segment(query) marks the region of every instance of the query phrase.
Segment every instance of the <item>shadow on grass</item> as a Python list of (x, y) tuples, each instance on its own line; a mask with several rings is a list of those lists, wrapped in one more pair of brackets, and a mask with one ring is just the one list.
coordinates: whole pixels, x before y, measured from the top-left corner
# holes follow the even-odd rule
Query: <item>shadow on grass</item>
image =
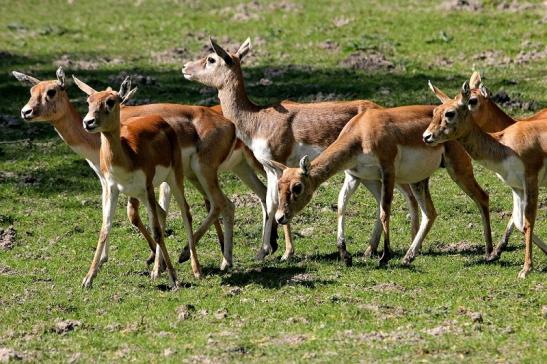
[(311, 275), (307, 269), (302, 267), (288, 266), (290, 267), (266, 267), (259, 269), (247, 270), (239, 272), (234, 272), (223, 277), (221, 285), (243, 286), (251, 284), (256, 284), (260, 285), (264, 288), (275, 289), (288, 285), (292, 285), (303, 286), (309, 288), (314, 288), (318, 285), (332, 284), (336, 282), (332, 280), (317, 279)]

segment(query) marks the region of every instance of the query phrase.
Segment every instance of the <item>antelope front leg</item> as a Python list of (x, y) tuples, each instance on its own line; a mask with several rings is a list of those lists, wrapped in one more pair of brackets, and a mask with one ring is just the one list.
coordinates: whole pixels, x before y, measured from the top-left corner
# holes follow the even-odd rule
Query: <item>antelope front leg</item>
[(383, 168), (382, 173), (382, 185), (380, 209), (380, 219), (382, 223), (384, 235), (384, 248), (382, 256), (379, 262), (381, 266), (386, 265), (391, 258), (392, 254), (390, 247), (389, 224), (392, 200), (393, 199), (394, 181), (395, 177), (393, 168)]
[(346, 171), (343, 185), (339, 193), (338, 198), (337, 221), (337, 248), (341, 259), (347, 267), (352, 265), (352, 255), (346, 250), (345, 235), (345, 212), (350, 198), (354, 193), (359, 185), (359, 181), (357, 178)]
[(101, 263), (101, 256), (102, 256), (107, 243), (112, 224), (112, 220), (114, 216), (119, 192), (113, 187), (107, 187), (103, 190), (105, 191), (102, 224), (98, 242), (94, 256), (94, 257), (88, 272), (82, 282), (82, 286), (86, 288), (90, 288), (93, 280), (97, 273)]
[(402, 261), (403, 265), (408, 266), (413, 261), (420, 250), (423, 241), (430, 230), (437, 216), (435, 208), (432, 201), (429, 189), (428, 178), (417, 183), (411, 184), (412, 191), (417, 201), (422, 214), (422, 220), (418, 232), (414, 237), (411, 245)]
[(285, 238), (285, 251), (282, 257), (281, 256), (281, 261), (289, 261), (294, 255), (294, 246), (290, 223), (286, 223), (288, 224), (283, 225)]
[(264, 260), (265, 256), (272, 253), (272, 249), (270, 243), (270, 236), (271, 234), (276, 211), (278, 206), (277, 183), (277, 178), (275, 174), (267, 171), (267, 196), (266, 200), (267, 210), (267, 217), (265, 227), (263, 231), (262, 245), (256, 255), (256, 259), (260, 261)]
[(148, 184), (146, 190), (146, 197), (149, 220), (149, 223), (151, 227), (154, 239), (157, 245), (154, 267), (151, 273), (151, 279), (159, 278), (161, 261), (162, 257), (165, 262), (169, 276), (171, 289), (177, 286), (177, 280), (176, 273), (171, 263), (167, 249), (165, 245), (163, 233), (163, 228), (160, 222), (161, 218), (158, 209), (159, 206), (156, 201), (154, 189), (152, 184)]
[(370, 239), (369, 244), (364, 254), (365, 258), (366, 257), (378, 256), (378, 246), (380, 241), (382, 230), (382, 224), (380, 218), (381, 189), (381, 182), (377, 181), (369, 180), (362, 180), (362, 184), (371, 192), (377, 203), (376, 218), (372, 234)]
[(534, 228), (537, 210), (538, 198), (538, 176), (525, 175), (524, 207), (524, 223), (525, 245), (525, 257), (523, 269), (519, 272), (518, 277), (521, 278), (525, 278), (532, 269), (533, 264), (532, 259), (533, 230)]

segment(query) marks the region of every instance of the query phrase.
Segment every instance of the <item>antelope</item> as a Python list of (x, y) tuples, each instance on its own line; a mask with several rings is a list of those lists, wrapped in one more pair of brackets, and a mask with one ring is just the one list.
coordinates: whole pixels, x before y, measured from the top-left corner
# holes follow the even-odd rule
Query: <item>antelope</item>
[[(471, 89), (472, 98), (477, 98), (478, 107), (473, 111), (477, 117), (475, 117), (475, 121), (480, 128), (488, 133), (499, 132), (514, 124), (516, 121), (504, 113), (492, 100), (487, 88), (483, 86), (483, 92), (480, 91), (480, 85), (483, 84), (480, 73), (475, 71), (470, 78), (469, 84)], [(500, 243), (496, 247), (493, 252), (487, 260), (494, 261), (499, 259), (502, 252), (506, 247), (514, 228), (513, 217), (511, 217), (502, 236)], [(547, 109), (543, 109), (528, 117), (518, 119), (518, 121), (532, 121), (547, 118)], [(429, 87), (433, 92), (444, 100), (448, 100), (449, 97), (429, 82)]]
[[(357, 115), (370, 109), (382, 109), (379, 105), (367, 100), (340, 102), (326, 102), (307, 104), (292, 102), (285, 102), (271, 106), (258, 106), (248, 98), (241, 68), (241, 61), (251, 49), (250, 39), (246, 40), (236, 53), (229, 53), (211, 39), (211, 45), (213, 52), (204, 58), (185, 64), (182, 70), (185, 78), (217, 89), (223, 113), (236, 125), (237, 135), (252, 151), (257, 160), (263, 164), (267, 177), (267, 227), (273, 223), (278, 206), (277, 172), (268, 161), (272, 160), (290, 166), (297, 166), (300, 159), (306, 155), (313, 159), (333, 143), (349, 120)], [(445, 148), (444, 160), (451, 177), (479, 207), (483, 223), (487, 256), (492, 250), (488, 201), (488, 196), (475, 180), (470, 159), (462, 148), (455, 143)], [(353, 174), (346, 171), (343, 185), (338, 197), (338, 217), (337, 248), (344, 263), (351, 264), (351, 256), (346, 249), (344, 231), (344, 218), (347, 202), (360, 183), (370, 190), (379, 203), (381, 193), (378, 181), (356, 178)], [(411, 215), (413, 238), (418, 230), (418, 220), (416, 203), (408, 186), (404, 184), (400, 186), (408, 202)], [(382, 222), (378, 217), (365, 255), (375, 255), (382, 230)], [(257, 259), (262, 259), (271, 252), (268, 240), (268, 229), (266, 227), (261, 249), (257, 253)], [(285, 253), (281, 259), (288, 259), (294, 252), (291, 239), (287, 244)], [(288, 225), (288, 220), (279, 214), (278, 223)]]
[[(192, 218), (184, 193), (184, 180), (185, 170), (193, 169), (204, 183), (202, 187), (210, 194), (209, 187), (217, 185), (215, 169), (213, 175), (206, 169), (207, 165), (198, 159), (195, 148), (194, 135), (186, 131), (183, 127), (175, 128), (159, 115), (152, 115), (136, 117), (123, 126), (120, 121), (120, 106), (134, 94), (137, 88), (131, 89), (127, 78), (122, 84), (118, 93), (110, 88), (99, 92), (73, 76), (75, 82), (80, 89), (88, 95), (88, 112), (83, 121), (84, 129), (90, 133), (100, 133), (101, 138), (100, 157), (100, 167), (106, 182), (106, 207), (95, 256), (89, 271), (83, 282), (83, 286), (88, 286), (96, 273), (100, 255), (110, 231), (119, 192), (144, 201), (148, 211), (150, 227), (157, 246), (154, 265), (151, 275), (152, 280), (160, 276), (160, 259), (164, 258), (172, 288), (177, 286), (176, 273), (172, 265), (164, 242), (163, 229), (160, 223), (159, 205), (154, 192), (154, 186), (167, 182), (181, 211), (184, 224), (188, 237), (192, 270), (195, 277), (201, 277), (201, 269), (194, 245), (195, 239), (192, 230)], [(231, 264), (231, 226), (233, 222), (233, 208), (223, 210), (226, 235), (223, 264)]]
[[(70, 148), (87, 161), (99, 178), (103, 191), (102, 205), (104, 210), (105, 182), (99, 163), (100, 135), (87, 133), (83, 127), (81, 116), (69, 99), (66, 90), (65, 75), (63, 69), (59, 67), (56, 80), (42, 81), (29, 75), (14, 71), (13, 75), (22, 83), (31, 86), (31, 97), (21, 111), (22, 118), (29, 122), (44, 121), (51, 123), (61, 138)], [(202, 107), (172, 104), (152, 104), (139, 106), (121, 106), (121, 115), (122, 123), (130, 117), (154, 114), (162, 115), (169, 121), (175, 123), (180, 122), (185, 124), (187, 128), (194, 128), (199, 140), (208, 139), (212, 145), (219, 143), (224, 146), (226, 140), (232, 140), (234, 132), (230, 121), (209, 112)], [(265, 204), (266, 188), (254, 172), (257, 164), (250, 151), (238, 140), (233, 151), (224, 157), (222, 168), (233, 171), (261, 200), (263, 214), (263, 227), (265, 220)], [(138, 214), (139, 200), (129, 197), (127, 209), (129, 220), (135, 225), (145, 238), (153, 252), (147, 260), (147, 265), (155, 261), (156, 243), (144, 226)], [(162, 208), (162, 218), (167, 213), (170, 197), (169, 184), (163, 183), (160, 187), (159, 203)], [(206, 205), (208, 205), (206, 194), (200, 186), (196, 176), (191, 173), (187, 177), (206, 198)], [(224, 237), (219, 224), (216, 220), (215, 225), (222, 251)], [(108, 241), (106, 241), (99, 266), (108, 260)], [(189, 259), (189, 251), (187, 246), (182, 250), (179, 262)], [(272, 234), (272, 245), (277, 238), (275, 230)], [(214, 112), (219, 113), (220, 107), (211, 107)]]
[[(518, 273), (518, 278), (525, 278), (532, 269), (532, 241), (547, 255), (547, 247), (539, 237), (533, 234), (537, 210), (539, 188), (547, 186), (547, 119), (516, 122), (499, 109), (493, 107), (477, 96), (476, 91), (472, 92), (469, 84), (466, 80), (459, 93), (453, 100), (435, 87), (431, 87), (434, 93), (443, 103), (435, 109), (431, 123), (423, 134), (423, 141), (434, 148), (454, 139), (461, 143), (472, 158), (494, 172), (506, 184), (513, 190), (513, 210), (512, 219), (514, 224), (525, 236), (525, 255), (523, 269)], [(496, 119), (509, 120), (511, 125), (499, 132), (488, 133), (479, 126)], [(484, 85), (480, 84), (478, 92), (486, 99), (490, 94)]]
[(274, 169), (278, 179), (279, 208), (276, 212), (276, 220), (288, 221), (309, 202), (318, 186), (339, 171), (344, 170), (358, 181), (372, 181), (380, 184), (381, 191), (380, 206), (380, 216), (384, 237), (384, 247), (380, 262), (381, 266), (387, 264), (391, 257), (389, 226), (392, 198), (395, 183), (409, 184), (423, 216), (418, 232), (413, 239), (412, 244), (403, 259), (403, 264), (408, 265), (414, 258), (437, 216), (429, 191), (429, 177), (441, 164), (445, 150), (443, 146), (429, 149), (423, 142), (421, 136), (431, 119), (434, 106), (424, 105), (416, 105), (385, 109), (370, 109), (349, 121), (335, 141), (311, 162), (306, 155), (301, 159), (297, 168), (291, 168), (275, 161), (268, 161), (270, 169)]

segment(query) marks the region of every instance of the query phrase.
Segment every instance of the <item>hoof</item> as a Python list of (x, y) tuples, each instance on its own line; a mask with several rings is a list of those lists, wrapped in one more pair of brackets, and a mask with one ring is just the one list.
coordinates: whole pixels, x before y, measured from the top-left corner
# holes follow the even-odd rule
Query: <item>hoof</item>
[(160, 273), (158, 269), (154, 269), (150, 272), (150, 276), (151, 280), (156, 280), (160, 277)]
[(499, 260), (500, 258), (500, 254), (496, 252), (493, 253), (489, 255), (486, 255), (485, 258), (484, 257), (486, 263), (491, 263)]
[(288, 252), (286, 251), (280, 259), (282, 261), (288, 261), (286, 262), (290, 261), (293, 256), (294, 256), (294, 252)]
[(190, 251), (188, 246), (185, 246), (182, 250), (179, 256), (178, 262), (181, 263), (183, 263), (189, 260), (190, 258)]
[(224, 272), (229, 270), (233, 266), (232, 262), (229, 262), (225, 259), (224, 258), (220, 266), (220, 270)]
[(364, 257), (367, 258), (378, 257), (378, 253), (376, 249), (373, 249), (369, 246), (366, 250), (364, 254)]
[(525, 279), (530, 272), (530, 269), (523, 268), (518, 274), (518, 278), (521, 279)]
[(413, 261), (415, 258), (415, 256), (407, 254), (403, 259), (402, 258), (401, 264), (406, 267), (410, 266)]
[(270, 254), (271, 253), (267, 251), (262, 248), (261, 249), (260, 248), (256, 254), (256, 260), (259, 261), (263, 261), (268, 254)]
[(88, 289), (92, 287), (92, 282), (94, 277), (93, 275), (88, 273), (84, 278), (82, 282), (82, 288), (88, 288)]
[(380, 257), (379, 264), (381, 266), (386, 266), (392, 257), (391, 252), (387, 251), (388, 252), (384, 251), (381, 258)]

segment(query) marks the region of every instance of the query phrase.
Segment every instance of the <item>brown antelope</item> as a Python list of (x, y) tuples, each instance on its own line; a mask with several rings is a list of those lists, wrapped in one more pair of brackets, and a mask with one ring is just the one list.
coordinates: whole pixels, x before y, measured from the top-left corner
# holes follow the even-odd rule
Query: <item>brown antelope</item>
[(403, 264), (408, 264), (413, 260), (420, 248), (421, 244), (431, 227), (437, 215), (429, 191), (429, 178), (434, 171), (438, 169), (443, 158), (444, 147), (429, 149), (422, 141), (421, 136), (431, 119), (434, 106), (421, 105), (384, 109), (370, 109), (349, 121), (336, 140), (311, 163), (306, 155), (301, 160), (298, 168), (289, 168), (282, 164), (274, 161), (268, 162), (270, 168), (275, 170), (278, 177), (279, 205), (276, 215), (277, 220), (288, 221), (309, 202), (314, 192), (320, 184), (341, 170), (345, 170), (359, 181), (379, 181), (381, 185), (380, 215), (384, 236), (384, 251), (379, 263), (386, 264), (391, 257), (389, 229), (389, 223), (394, 183), (409, 183), (422, 213), (422, 219), (418, 232), (414, 238), (411, 246), (403, 260)]
[[(182, 70), (185, 78), (216, 88), (224, 114), (235, 123), (238, 136), (253, 152), (256, 158), (265, 166), (268, 184), (267, 205), (267, 226), (273, 223), (278, 204), (277, 174), (268, 161), (273, 160), (291, 166), (297, 166), (300, 159), (306, 154), (312, 159), (318, 155), (333, 142), (350, 119), (367, 109), (380, 109), (381, 107), (371, 101), (327, 102), (308, 104), (286, 102), (271, 106), (258, 106), (249, 99), (246, 92), (241, 66), (241, 61), (250, 50), (250, 42), (248, 38), (235, 54), (230, 54), (212, 40), (211, 45), (214, 51), (205, 58), (186, 64)], [(492, 251), (488, 202), (488, 196), (475, 181), (470, 159), (462, 148), (455, 144), (445, 148), (444, 160), (451, 178), (479, 205), (483, 222), (487, 255)], [(351, 257), (345, 248), (344, 227), (344, 214), (347, 202), (361, 181), (380, 201), (380, 187), (378, 181), (357, 178), (353, 173), (345, 173), (345, 180), (338, 199), (338, 232), (337, 247), (346, 265), (351, 263)], [(403, 190), (408, 201), (412, 219), (413, 233), (417, 232), (418, 222), (416, 205), (407, 186), (403, 185)], [(382, 228), (381, 221), (377, 219), (367, 254), (376, 252)], [(263, 246), (256, 256), (261, 259), (270, 252), (268, 239), (266, 234), (263, 239)], [(287, 242), (284, 259), (293, 254), (292, 241)], [(287, 223), (281, 215), (279, 223)]]
[[(104, 194), (105, 183), (99, 164), (100, 134), (88, 134), (83, 128), (82, 117), (70, 101), (66, 91), (65, 76), (61, 66), (57, 71), (57, 80), (41, 81), (31, 76), (14, 71), (13, 75), (23, 84), (32, 86), (31, 91), (31, 97), (21, 111), (22, 117), (28, 121), (46, 121), (52, 124), (62, 139), (78, 154), (86, 160), (99, 177)], [(199, 140), (207, 140), (213, 145), (217, 143), (224, 145), (224, 139), (233, 140), (233, 127), (226, 127), (230, 122), (207, 111), (203, 107), (171, 104), (152, 104), (139, 106), (121, 106), (121, 115), (122, 125), (129, 117), (157, 114), (162, 116), (172, 123), (185, 123), (186, 128), (194, 128)], [(258, 163), (252, 156), (250, 152), (239, 140), (235, 146), (233, 152), (225, 156), (220, 169), (229, 169), (257, 194), (261, 200), (263, 213), (263, 227), (265, 220), (265, 211), (266, 189), (253, 170)], [(149, 244), (152, 252), (146, 263), (153, 263), (155, 256), (156, 244), (142, 223), (138, 214), (139, 203), (137, 199), (130, 198), (128, 202), (127, 211), (129, 219), (141, 232)], [(165, 183), (161, 185), (159, 203), (163, 210), (167, 212), (170, 196), (169, 186)], [(206, 193), (201, 188), (196, 176), (192, 172), (187, 177), (206, 198)], [(217, 234), (222, 248), (224, 237), (218, 221), (216, 221)], [(101, 264), (108, 260), (108, 241), (101, 256)], [(189, 258), (188, 245), (183, 250), (179, 259), (181, 262)], [(210, 108), (219, 114), (220, 106)], [(272, 245), (277, 236), (274, 231), (272, 235)]]
[[(461, 143), (472, 158), (491, 170), (513, 190), (513, 210), (512, 219), (514, 224), (525, 236), (525, 253), (524, 266), (518, 276), (523, 279), (532, 270), (532, 242), (534, 242), (547, 254), (547, 248), (541, 239), (533, 234), (537, 210), (539, 187), (547, 187), (547, 119), (517, 122), (513, 120), (502, 132), (490, 133), (482, 130), (480, 126), (494, 119), (509, 119), (499, 108), (481, 107), (481, 101), (476, 93), (472, 93), (468, 81), (463, 84), (460, 94), (452, 99), (432, 86), (433, 91), (443, 103), (435, 109), (433, 118), (423, 137), (424, 142), (436, 148), (449, 140), (456, 140)], [(487, 99), (490, 93), (483, 85), (479, 85), (479, 93)]]
[[(490, 93), (485, 93), (480, 91), (480, 86), (482, 83), (480, 72), (473, 72), (470, 79), (471, 97), (477, 98), (477, 106), (473, 111), (474, 115), (476, 116), (474, 120), (481, 129), (489, 133), (500, 132), (509, 126), (514, 124), (515, 120), (508, 116), (492, 101)], [(513, 217), (511, 217), (500, 242), (496, 247), (488, 260), (493, 261), (499, 259), (508, 242), (514, 228)], [(531, 116), (519, 119), (516, 121), (532, 121), (547, 118), (547, 109), (543, 109)], [(444, 100), (450, 99), (444, 93), (429, 83), (429, 87), (433, 92)], [(483, 87), (483, 91), (488, 91), (486, 87)]]

